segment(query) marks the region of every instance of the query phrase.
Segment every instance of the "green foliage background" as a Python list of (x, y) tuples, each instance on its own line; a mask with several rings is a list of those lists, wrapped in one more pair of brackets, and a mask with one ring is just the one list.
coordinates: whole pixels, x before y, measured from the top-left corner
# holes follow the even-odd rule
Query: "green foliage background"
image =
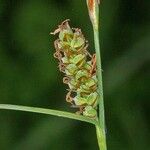
[[(0, 103), (5, 103), (16, 104), (49, 108), (71, 111), (75, 111), (65, 102), (66, 86), (62, 84), (62, 75), (58, 70), (57, 63), (53, 57), (54, 48), (53, 45), (54, 37), (49, 36), (49, 32), (54, 30), (59, 23), (70, 17), (72, 26), (81, 28), (90, 45), (89, 50), (94, 53), (92, 27), (88, 17), (85, 0), (0, 0)], [(146, 0), (142, 1), (138, 0), (103, 0), (101, 6), (101, 36), (100, 34), (103, 66), (104, 89), (106, 114), (108, 150), (150, 150), (150, 124), (149, 99), (150, 67), (149, 69), (150, 61), (150, 1)], [(98, 150), (94, 127), (88, 124), (80, 122), (43, 115), (30, 113), (0, 110), (0, 150), (78, 150)]]

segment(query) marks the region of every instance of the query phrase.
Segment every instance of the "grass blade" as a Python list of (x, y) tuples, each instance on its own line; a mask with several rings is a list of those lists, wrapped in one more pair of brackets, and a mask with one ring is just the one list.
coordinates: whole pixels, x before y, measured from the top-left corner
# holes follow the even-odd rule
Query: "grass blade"
[(97, 123), (97, 121), (93, 119), (88, 118), (84, 116), (78, 115), (73, 113), (62, 111), (50, 109), (36, 107), (24, 106), (19, 105), (5, 104), (0, 104), (0, 109), (14, 110), (18, 111), (22, 111), (36, 113), (51, 115), (59, 117), (62, 117), (76, 120), (90, 123), (96, 125)]

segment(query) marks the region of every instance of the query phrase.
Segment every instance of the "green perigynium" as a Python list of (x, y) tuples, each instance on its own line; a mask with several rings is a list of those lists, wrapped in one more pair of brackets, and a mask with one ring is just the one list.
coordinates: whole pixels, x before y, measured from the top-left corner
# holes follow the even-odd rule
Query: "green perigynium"
[(58, 27), (52, 34), (57, 34), (58, 32), (58, 38), (54, 43), (54, 44), (56, 51), (53, 56), (59, 60), (59, 70), (65, 74), (65, 77), (63, 78), (63, 82), (68, 85), (68, 92), (66, 96), (66, 101), (71, 103), (73, 107), (78, 108), (80, 108), (79, 109), (78, 113), (83, 115), (86, 116), (94, 118), (97, 116), (97, 111), (96, 111), (98, 103), (97, 83), (96, 70), (96, 58), (95, 53), (93, 56), (87, 51), (88, 43), (85, 39), (80, 29), (76, 28), (71, 28), (69, 25), (68, 20), (63, 21)]

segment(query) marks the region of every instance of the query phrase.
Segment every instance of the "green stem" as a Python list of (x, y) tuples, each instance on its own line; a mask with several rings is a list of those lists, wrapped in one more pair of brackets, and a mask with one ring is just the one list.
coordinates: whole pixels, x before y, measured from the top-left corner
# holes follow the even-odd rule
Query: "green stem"
[(35, 113), (38, 113), (50, 115), (61, 117), (72, 119), (81, 121), (90, 123), (94, 125), (96, 125), (99, 123), (96, 120), (88, 118), (88, 117), (83, 116), (68, 112), (55, 110), (51, 109), (48, 109), (36, 107), (22, 106), (18, 105), (4, 104), (0, 104), (0, 109), (15, 110), (19, 111), (23, 111)]
[(99, 127), (100, 128), (96, 127), (96, 131), (98, 136), (97, 135), (99, 145), (101, 149), (101, 150), (105, 150), (107, 149), (106, 142), (105, 127), (105, 118), (104, 107), (103, 92), (102, 74), (101, 61), (100, 47), (99, 36), (99, 32), (98, 28), (93, 28), (94, 30), (94, 39), (96, 54), (97, 69), (98, 85), (99, 101)]
[(102, 130), (99, 125), (96, 125), (96, 131), (98, 143), (100, 150), (107, 150), (106, 143), (106, 139)]
[(106, 142), (105, 127), (105, 119), (104, 108), (103, 91), (102, 75), (101, 62), (100, 46), (99, 37), (99, 7), (100, 1), (98, 0), (87, 0), (87, 4), (90, 18), (92, 23), (94, 34), (94, 41), (96, 53), (97, 72), (98, 84), (98, 88), (99, 98), (98, 103), (99, 101), (99, 116), (98, 121), (99, 119), (99, 125), (96, 126), (96, 130), (98, 142), (99, 146), (101, 150), (107, 150)]

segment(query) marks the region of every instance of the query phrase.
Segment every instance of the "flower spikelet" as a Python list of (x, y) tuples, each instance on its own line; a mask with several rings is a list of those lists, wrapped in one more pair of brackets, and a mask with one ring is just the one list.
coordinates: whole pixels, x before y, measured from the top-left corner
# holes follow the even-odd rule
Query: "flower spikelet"
[(68, 85), (68, 92), (66, 95), (66, 101), (70, 103), (71, 103), (72, 107), (78, 108), (79, 110), (77, 113), (81, 114), (85, 116), (93, 118), (96, 117), (97, 113), (96, 108), (97, 110), (97, 101), (98, 97), (97, 88), (96, 65), (96, 58), (95, 54), (92, 55), (87, 51), (88, 43), (85, 39), (80, 29), (76, 28), (71, 28), (68, 22), (70, 20), (66, 20), (60, 24), (56, 30), (52, 33), (50, 34), (54, 34), (54, 35), (58, 33), (58, 38), (54, 43), (55, 48), (56, 50), (54, 54), (54, 57), (58, 59), (59, 63), (59, 70), (65, 74), (64, 79), (63, 77), (63, 82)]

